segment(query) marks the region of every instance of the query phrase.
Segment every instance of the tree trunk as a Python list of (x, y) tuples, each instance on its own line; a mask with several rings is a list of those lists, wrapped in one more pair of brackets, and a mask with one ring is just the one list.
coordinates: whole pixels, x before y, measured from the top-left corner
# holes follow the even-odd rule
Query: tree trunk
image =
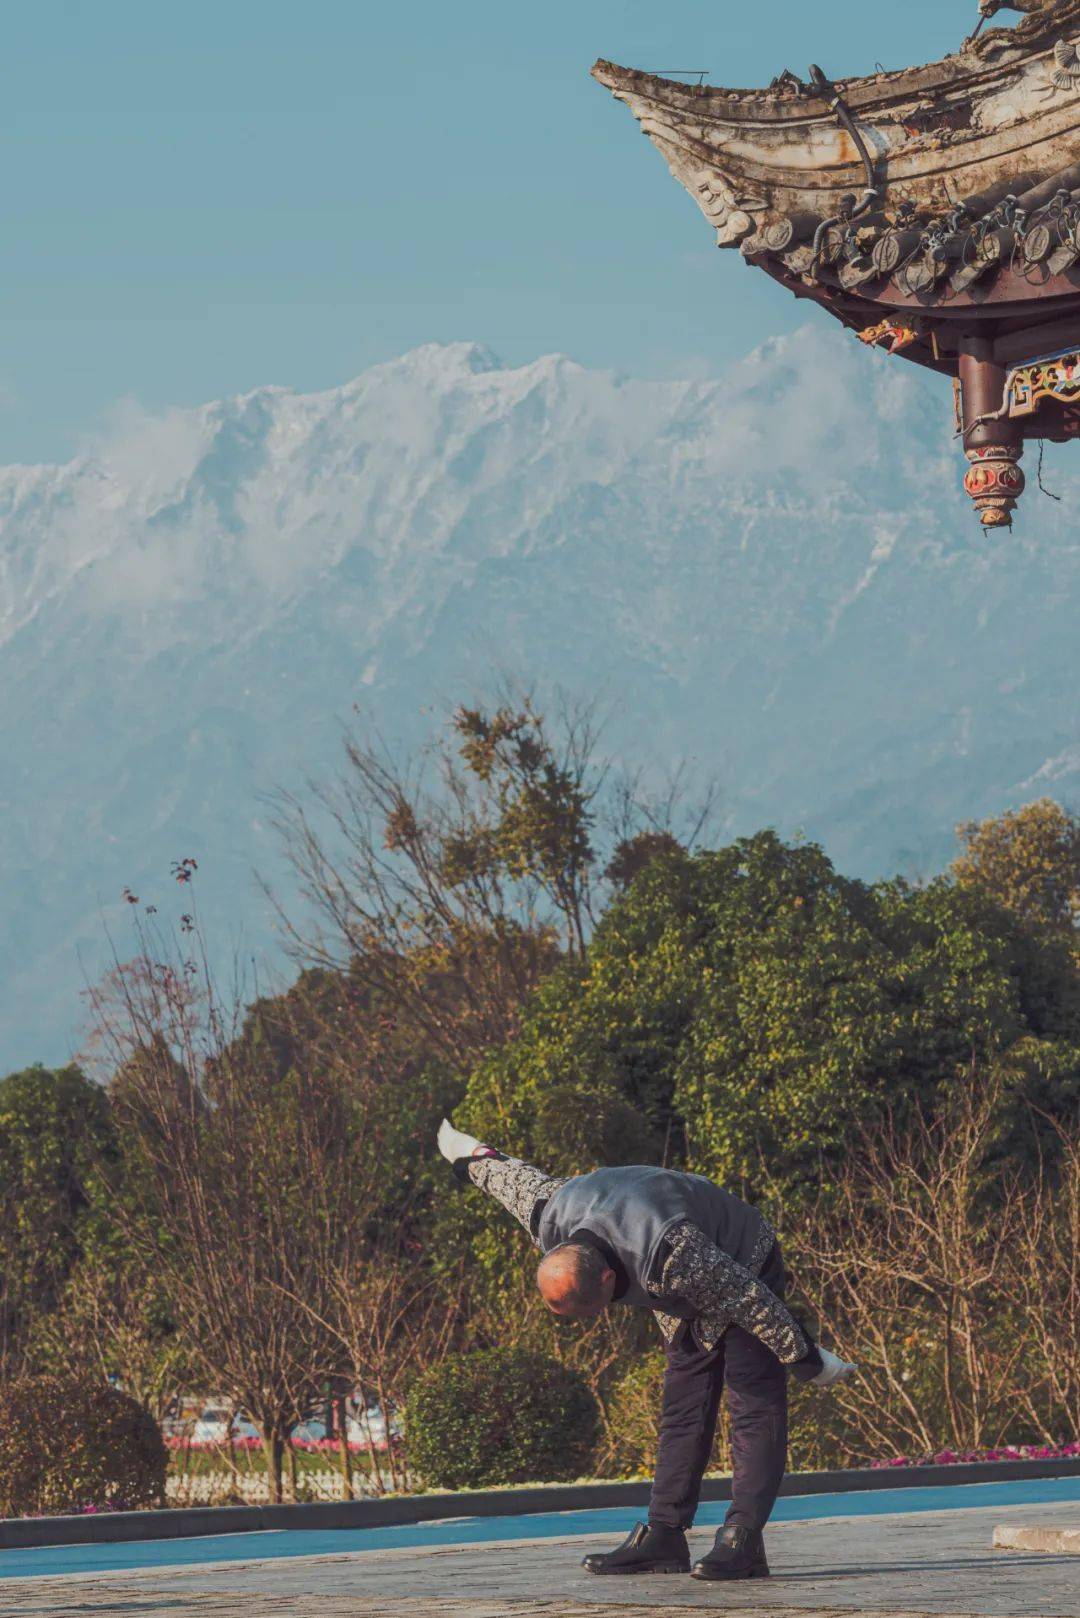
[(263, 1440), (268, 1484), (271, 1504), (282, 1504), (282, 1476), (284, 1449), (284, 1441), (279, 1431), (264, 1422), (263, 1427)]
[(347, 1500), (353, 1499), (353, 1475), (352, 1460), (348, 1436), (348, 1414), (346, 1397), (342, 1395), (337, 1406), (338, 1416), (338, 1436), (343, 1498)]
[(391, 1415), (392, 1405), (387, 1387), (380, 1376), (377, 1382), (379, 1406), (383, 1414), (386, 1436), (386, 1454), (392, 1489), (396, 1493), (406, 1493), (408, 1489), (407, 1463), (403, 1454), (397, 1449), (391, 1430)]
[(955, 1384), (954, 1306), (954, 1300), (951, 1290), (946, 1292), (943, 1302), (944, 1393), (952, 1443), (956, 1447), (962, 1447), (964, 1439), (958, 1409)]
[(369, 1465), (369, 1475), (373, 1490), (380, 1496), (386, 1492), (384, 1479), (376, 1447), (369, 1423), (365, 1421), (364, 1425)]

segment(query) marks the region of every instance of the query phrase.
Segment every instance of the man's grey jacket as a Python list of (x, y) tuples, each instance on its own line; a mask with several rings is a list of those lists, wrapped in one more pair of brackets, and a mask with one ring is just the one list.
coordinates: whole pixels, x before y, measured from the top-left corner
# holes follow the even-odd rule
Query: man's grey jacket
[(757, 1278), (776, 1246), (776, 1234), (759, 1211), (701, 1175), (643, 1165), (601, 1169), (560, 1181), (525, 1163), (495, 1153), (454, 1164), (458, 1174), (495, 1197), (517, 1218), (543, 1253), (569, 1241), (598, 1247), (617, 1276), (614, 1302), (654, 1311), (666, 1340), (672, 1342), (683, 1322), (692, 1322), (692, 1332), (703, 1347), (712, 1347), (732, 1324), (757, 1335), (802, 1380), (810, 1380), (821, 1368), (820, 1353), (781, 1299)]

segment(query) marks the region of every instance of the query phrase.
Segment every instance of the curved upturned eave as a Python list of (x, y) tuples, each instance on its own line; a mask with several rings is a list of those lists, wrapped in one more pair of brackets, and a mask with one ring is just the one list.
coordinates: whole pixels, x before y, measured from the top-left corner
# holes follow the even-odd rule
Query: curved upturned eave
[[(1024, 189), (1074, 163), (1080, 142), (1080, 94), (1070, 93), (1052, 105), (1032, 98), (1030, 112), (1016, 112), (1009, 104), (1023, 105), (1045, 71), (1048, 81), (1053, 70), (1052, 51), (1008, 52), (1009, 60), (979, 74), (950, 71), (962, 65), (956, 57), (933, 66), (940, 81), (937, 104), (930, 99), (929, 68), (889, 76), (890, 95), (865, 100), (857, 120), (874, 160), (878, 186), (930, 213), (983, 194)], [(854, 142), (821, 97), (780, 98), (767, 92), (747, 93), (741, 101), (731, 100), (737, 92), (697, 89), (600, 61), (592, 74), (628, 107), (686, 187), (693, 192), (698, 170), (715, 173), (732, 194), (746, 196), (744, 206), (764, 216), (817, 208), (830, 213), (840, 197), (865, 185), (865, 172)], [(946, 125), (913, 131), (910, 123), (929, 109), (946, 119), (954, 108), (973, 98), (1012, 111), (1011, 119), (986, 128)]]
[[(724, 123), (798, 124), (832, 120), (835, 116), (829, 99), (820, 95), (782, 95), (763, 88), (739, 89), (708, 85), (694, 86), (599, 59), (591, 70), (591, 77), (614, 93), (628, 92), (688, 115)], [(861, 115), (927, 99), (951, 87), (959, 94), (989, 93), (1047, 51), (1013, 51), (990, 63), (956, 55), (930, 65), (834, 82), (851, 110)]]

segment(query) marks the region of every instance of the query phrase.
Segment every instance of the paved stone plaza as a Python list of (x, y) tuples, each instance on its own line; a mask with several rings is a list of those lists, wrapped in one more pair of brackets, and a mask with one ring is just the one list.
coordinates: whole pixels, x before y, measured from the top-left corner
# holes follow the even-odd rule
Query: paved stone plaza
[[(703, 1585), (682, 1577), (601, 1580), (582, 1573), (578, 1559), (595, 1538), (306, 1558), (80, 1578), (0, 1581), (0, 1618), (187, 1618), (470, 1618), (675, 1618), (689, 1610), (722, 1610), (733, 1618), (766, 1612), (772, 1618), (831, 1618), (854, 1614), (893, 1618), (924, 1614), (976, 1615), (980, 1618), (1080, 1618), (1080, 1557), (991, 1549), (992, 1535), (998, 1521), (1063, 1527), (1077, 1524), (1077, 1506), (956, 1509), (949, 1512), (791, 1522), (769, 1530), (773, 1580), (727, 1587)], [(712, 1538), (708, 1531), (693, 1536), (699, 1555)]]

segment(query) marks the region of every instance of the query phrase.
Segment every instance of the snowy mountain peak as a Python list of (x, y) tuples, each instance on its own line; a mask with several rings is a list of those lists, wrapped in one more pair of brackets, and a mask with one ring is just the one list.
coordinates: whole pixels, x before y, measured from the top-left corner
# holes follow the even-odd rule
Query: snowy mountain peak
[(450, 343), (429, 343), (408, 351), (403, 355), (373, 367), (364, 375), (372, 379), (393, 375), (422, 377), (447, 385), (453, 385), (464, 378), (502, 371), (506, 368), (500, 358), (488, 347), (480, 343), (461, 341)]

